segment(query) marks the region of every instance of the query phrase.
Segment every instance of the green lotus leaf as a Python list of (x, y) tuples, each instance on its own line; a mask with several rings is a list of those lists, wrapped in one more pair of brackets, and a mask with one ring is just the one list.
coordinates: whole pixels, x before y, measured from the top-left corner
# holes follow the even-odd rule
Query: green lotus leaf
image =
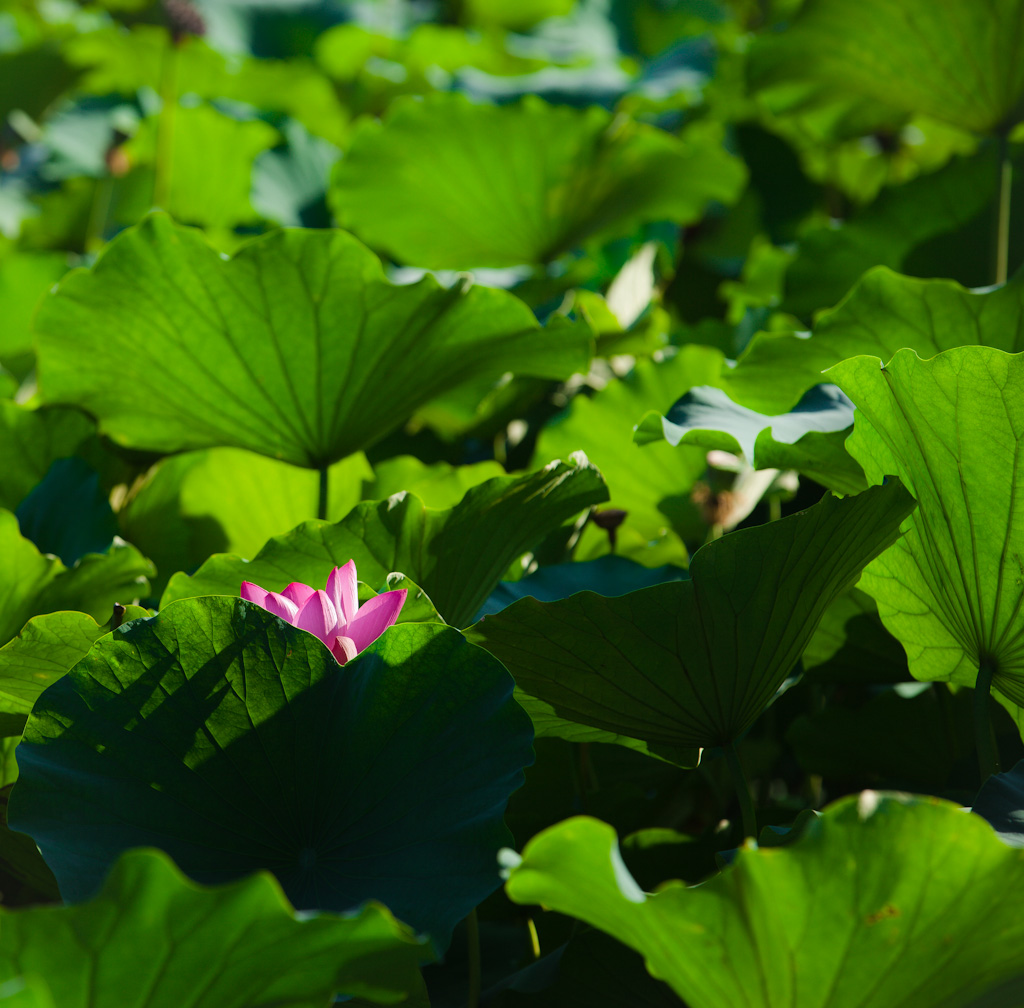
[(684, 750), (724, 745), (741, 736), (763, 711), (796, 663), (828, 604), (854, 582), (864, 565), (894, 541), (900, 523), (914, 506), (911, 496), (896, 482), (841, 500), (829, 495), (811, 509), (770, 524), (734, 532), (701, 548), (692, 559), (689, 581), (666, 583), (610, 599), (585, 591), (562, 601), (543, 603), (527, 597), (476, 624), (467, 635), (504, 662), (523, 692), (549, 705), (562, 719), (642, 741), (652, 752), (678, 763)]
[[(989, 280), (988, 268), (980, 269), (965, 254), (967, 227), (978, 221), (986, 239), (991, 230), (989, 209), (995, 197), (998, 165), (995, 149), (982, 148), (975, 156), (958, 158), (941, 169), (883, 191), (877, 199), (836, 227), (831, 221), (802, 234), (796, 256), (786, 271), (782, 310), (808, 320), (819, 310), (835, 306), (866, 271), (880, 265), (928, 276), (968, 273), (978, 278), (971, 283), (983, 284)], [(939, 257), (937, 264), (926, 255), (930, 242), (951, 242), (947, 258)]]
[[(0, 715), (20, 715), (22, 723), (41, 693), (82, 659), (97, 640), (112, 630), (111, 620), (101, 625), (85, 612), (61, 611), (37, 616), (27, 622), (19, 635), (0, 647)], [(149, 615), (149, 610), (129, 604), (120, 615), (118, 624)]]
[(117, 861), (101, 889), (90, 901), (70, 907), (50, 906), (1, 911), (0, 983), (25, 975), (41, 977), (59, 1008), (173, 1008), (186, 1004), (199, 1008), (321, 1008), (339, 991), (385, 1005), (426, 996), (416, 964), (424, 945), (383, 907), (372, 902), (349, 916), (296, 914), (273, 878), (263, 872), (214, 889), (195, 885), (160, 850), (142, 849), (127, 852)]
[[(177, 220), (213, 228), (230, 228), (255, 222), (258, 216), (250, 200), (254, 159), (279, 141), (278, 131), (259, 119), (241, 120), (224, 114), (206, 104), (174, 109), (174, 140), (168, 164), (161, 169), (169, 174), (168, 194), (164, 208)], [(151, 165), (157, 158), (160, 115), (143, 120), (138, 131), (125, 146), (124, 153), (132, 162)]]
[(41, 554), (31, 542), (21, 536), (17, 520), (12, 513), (0, 510), (0, 555), (4, 558), (0, 568), (0, 645), (11, 640), (32, 616), (68, 609), (77, 609), (98, 620), (107, 619), (115, 602), (125, 604), (146, 593), (153, 566), (135, 548), (125, 544), (114, 545), (107, 554), (89, 554), (69, 569), (54, 557)]
[(229, 554), (212, 556), (192, 577), (176, 573), (162, 598), (162, 605), (177, 599), (205, 595), (236, 595), (243, 579), (277, 592), (293, 581), (322, 586), (332, 569), (354, 558), (360, 579), (378, 586), (390, 572), (403, 572), (425, 591), (442, 617), (453, 626), (467, 625), (513, 561), (583, 509), (608, 498), (599, 473), (590, 464), (555, 462), (527, 476), (493, 478), (467, 491), (459, 504), (445, 511), (426, 508), (414, 494), (398, 494), (385, 501), (361, 503), (336, 525), (318, 521), (306, 522), (286, 535), (272, 538), (250, 562)]
[(812, 335), (789, 333), (761, 333), (756, 336), (724, 383), (733, 400), (763, 412), (781, 412), (796, 403), (806, 390), (822, 381), (822, 371), (853, 356), (872, 355), (887, 363), (899, 349), (911, 348), (924, 359), (960, 345), (986, 345), (1012, 353), (1024, 351), (1024, 276), (1015, 276), (1003, 287), (973, 291), (949, 280), (924, 280), (900, 275), (880, 266), (865, 273), (839, 305), (817, 317)]
[(167, 61), (173, 59), (180, 91), (212, 101), (239, 101), (251, 106), (285, 112), (305, 125), (312, 132), (338, 144), (347, 135), (350, 117), (328, 79), (306, 60), (291, 61), (249, 58), (233, 51), (229, 57), (208, 45), (205, 39), (192, 36), (184, 46), (172, 46), (169, 32), (163, 26), (140, 23), (126, 29), (119, 23), (74, 35), (63, 44), (69, 62), (85, 70), (82, 86), (91, 95), (119, 94), (130, 95), (145, 88), (161, 94), (162, 77)]
[(626, 510), (625, 529), (638, 531), (645, 544), (663, 539), (676, 547), (675, 563), (686, 563), (686, 552), (679, 538), (701, 528), (690, 494), (694, 483), (706, 469), (705, 452), (698, 447), (675, 450), (668, 444), (646, 446), (641, 450), (633, 441), (633, 427), (652, 406), (666, 411), (686, 388), (717, 383), (723, 370), (724, 356), (714, 348), (690, 345), (663, 362), (639, 361), (628, 377), (612, 381), (593, 396), (577, 395), (565, 413), (542, 428), (534, 456), (535, 464), (554, 457), (566, 457), (571, 451), (584, 450), (609, 483), (609, 507)]
[(119, 526), (109, 502), (109, 495), (101, 485), (99, 474), (79, 456), (55, 460), (46, 475), (19, 504), (15, 512), (23, 535), (31, 540), (42, 552), (53, 554), (70, 567), (86, 554), (106, 552), (110, 548), (119, 532)]
[(78, 453), (95, 432), (95, 425), (79, 410), (60, 408), (31, 409), (11, 401), (0, 400), (0, 506), (12, 511), (44, 477), (54, 461)]
[(516, 104), (500, 106), (475, 105), (456, 93), (434, 93), (421, 99), (399, 98), (391, 104), (382, 122), (366, 119), (357, 127), (345, 157), (336, 167), (329, 198), (338, 220), (369, 244), (406, 263), (433, 269), (462, 269), (544, 263), (587, 241), (627, 236), (640, 223), (665, 219), (684, 224), (698, 219), (709, 200), (735, 201), (746, 178), (742, 163), (725, 152), (717, 124), (698, 123), (679, 138), (596, 107), (584, 110), (553, 106), (531, 96)]
[[(751, 79), (769, 103), (792, 112), (851, 94), (908, 114), (924, 114), (966, 130), (983, 133), (1009, 130), (1021, 117), (1024, 75), (1016, 44), (1024, 31), (1024, 8), (1018, 0), (994, 0), (980, 5), (972, 0), (946, 0), (940, 6), (927, 0), (813, 0), (805, 3), (787, 31), (763, 34), (751, 57)], [(808, 94), (801, 85), (815, 86)]]
[(900, 350), (884, 368), (876, 357), (859, 357), (844, 361), (827, 372), (857, 404), (857, 420), (847, 446), (873, 484), (896, 472), (918, 500), (918, 510), (905, 524), (905, 536), (866, 568), (859, 586), (876, 600), (883, 623), (903, 643), (913, 677), (923, 680), (944, 680), (974, 686), (982, 662), (993, 673), (992, 686), (1018, 705), (1024, 703), (1024, 507), (1020, 459), (1024, 441), (1024, 357), (981, 345), (950, 349), (929, 360), (921, 360), (912, 349)]
[(32, 976), (28, 978), (17, 977), (0, 985), (0, 1002), (7, 1008), (57, 1008), (51, 995), (49, 986), (43, 978), (36, 976)]
[(48, 289), (68, 270), (68, 256), (59, 252), (19, 252), (5, 256), (0, 262), (0, 299), (5, 307), (4, 325), (0, 337), (0, 360), (7, 360), (32, 353), (31, 319), (37, 305)]
[(720, 388), (707, 386), (692, 389), (676, 401), (663, 416), (653, 411), (642, 418), (633, 437), (638, 444), (654, 445), (663, 440), (670, 445), (699, 450), (702, 454), (715, 449), (743, 455), (755, 469), (796, 469), (838, 493), (856, 493), (866, 487), (863, 472), (845, 450), (845, 442), (854, 411), (844, 395), (833, 386), (821, 384), (809, 390), (789, 412), (779, 415), (766, 415), (736, 403)]
[(834, 600), (826, 610), (802, 656), (802, 662), (806, 678), (816, 682), (866, 683), (889, 683), (905, 681), (912, 678), (908, 672), (905, 650), (882, 623), (874, 599), (858, 588), (852, 588)]
[(502, 581), (489, 596), (477, 615), (477, 619), (502, 611), (517, 600), (527, 596), (546, 602), (564, 599), (581, 591), (590, 590), (604, 596), (619, 596), (658, 584), (683, 579), (689, 576), (685, 569), (672, 565), (665, 565), (655, 568), (647, 567), (625, 557), (610, 554), (590, 561), (577, 561), (540, 567), (534, 572), (516, 581)]
[(500, 664), (449, 626), (405, 623), (391, 628), (342, 668), (319, 639), (238, 598), (209, 597), (174, 602), (152, 618), (133, 621), (98, 641), (85, 658), (37, 700), (18, 751), (20, 775), (11, 798), (9, 823), (35, 839), (67, 900), (89, 898), (121, 851), (138, 846), (160, 846), (190, 877), (205, 883), (237, 878), (259, 868), (274, 872), (295, 907), (346, 911), (373, 897), (443, 947), (454, 925), (495, 888), (494, 853), (509, 836), (501, 819), (509, 794), (522, 783), (522, 768), (532, 760), (530, 721), (511, 698), (512, 682)]
[(624, 867), (613, 827), (590, 818), (573, 818), (539, 834), (526, 846), (521, 862), (510, 853), (505, 862), (514, 865), (505, 889), (516, 903), (544, 905), (594, 925), (642, 954), (652, 975), (665, 981), (692, 1008), (744, 1005), (750, 1008), (852, 1008), (869, 1005), (873, 1008), (966, 1008), (978, 996), (1020, 973), (1020, 946), (1024, 933), (1015, 895), (1024, 891), (1024, 852), (1003, 845), (985, 822), (942, 800), (866, 792), (839, 800), (809, 822), (799, 840), (781, 847), (744, 846), (731, 867), (699, 886), (668, 882), (646, 895)]
[[(363, 483), (362, 499), (383, 499), (402, 491), (414, 493), (428, 508), (450, 508), (456, 505), (470, 489), (492, 478), (506, 476), (505, 470), (498, 461), (490, 460), (454, 466), (444, 462), (426, 464), (410, 454), (392, 457), (374, 464), (372, 477)], [(554, 458), (568, 458), (572, 451), (561, 454), (556, 452), (540, 462), (540, 466)]]
[[(118, 515), (123, 535), (153, 560), (164, 577), (160, 587), (177, 568), (195, 569), (213, 553), (229, 552), (252, 558), (267, 540), (316, 516), (319, 503), (319, 476), (314, 471), (239, 448), (212, 448), (178, 454), (159, 461)], [(360, 488), (374, 475), (364, 455), (358, 452), (328, 467), (327, 519), (338, 521), (363, 499)]]
[(1020, 761), (1009, 771), (991, 776), (984, 783), (975, 799), (972, 811), (990, 823), (1004, 843), (1017, 848), (1024, 847), (1024, 761)]
[(385, 280), (379, 260), (347, 233), (333, 231), (281, 230), (254, 240), (226, 261), (195, 230), (178, 226), (158, 213), (114, 239), (92, 269), (73, 271), (42, 304), (37, 317), (41, 393), (46, 401), (76, 403), (98, 418), (101, 430), (122, 445), (167, 452), (218, 446), (240, 447), (313, 469), (344, 458), (398, 428), (417, 408), (435, 396), (483, 373), (496, 377), (508, 371), (561, 379), (587, 365), (590, 338), (576, 328), (554, 333), (540, 329), (527, 306), (505, 291), (440, 287), (431, 276), (406, 287)]

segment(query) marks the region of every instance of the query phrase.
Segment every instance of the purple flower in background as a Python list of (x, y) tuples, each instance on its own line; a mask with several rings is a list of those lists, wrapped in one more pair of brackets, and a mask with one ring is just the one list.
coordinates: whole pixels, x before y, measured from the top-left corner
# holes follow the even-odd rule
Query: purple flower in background
[(355, 562), (351, 560), (342, 567), (333, 569), (327, 580), (326, 590), (319, 590), (293, 581), (280, 593), (269, 592), (250, 582), (242, 582), (240, 592), (242, 598), (254, 603), (291, 624), (313, 634), (326, 644), (340, 664), (344, 664), (371, 643), (396, 622), (407, 595), (404, 589), (382, 593), (359, 606)]

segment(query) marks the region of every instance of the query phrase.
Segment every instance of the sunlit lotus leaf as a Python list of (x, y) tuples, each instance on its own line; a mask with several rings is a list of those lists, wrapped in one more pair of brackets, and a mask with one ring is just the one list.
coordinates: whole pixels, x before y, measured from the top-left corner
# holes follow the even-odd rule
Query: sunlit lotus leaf
[(0, 983), (24, 975), (43, 978), (43, 986), (60, 1008), (178, 1008), (185, 1003), (196, 1008), (320, 1008), (339, 991), (365, 998), (372, 1003), (426, 1003), (416, 959), (423, 954), (423, 943), (379, 904), (369, 904), (348, 917), (330, 914), (296, 915), (273, 878), (263, 873), (217, 888), (198, 887), (183, 875), (166, 854), (153, 849), (125, 852), (93, 899), (77, 906), (43, 906), (0, 913), (4, 942), (0, 952)]
[(797, 402), (805, 391), (823, 380), (821, 372), (848, 358), (868, 354), (887, 362), (902, 348), (911, 348), (923, 359), (955, 347), (975, 344), (995, 347), (1010, 353), (1024, 351), (1024, 276), (1015, 276), (1003, 287), (973, 291), (949, 280), (912, 278), (879, 266), (865, 274), (837, 307), (818, 316), (812, 334), (758, 333), (725, 381), (728, 393), (735, 401), (764, 412), (782, 412)]
[(613, 827), (592, 818), (574, 818), (550, 828), (527, 844), (521, 862), (511, 852), (505, 860), (512, 868), (506, 891), (516, 903), (545, 905), (605, 931), (644, 955), (649, 972), (668, 983), (690, 1008), (723, 1008), (726, 1004), (754, 1008), (908, 1008), (912, 1005), (966, 1008), (987, 991), (1020, 974), (1020, 947), (1024, 934), (1016, 897), (1024, 892), (1024, 852), (1003, 845), (985, 822), (940, 799), (866, 793), (838, 801), (808, 823), (797, 842), (779, 847), (745, 846), (725, 872), (694, 888), (670, 881), (645, 895), (624, 866)]
[(922, 113), (964, 129), (983, 133), (1010, 129), (1021, 117), (1021, 102), (1024, 97), (1024, 71), (1017, 48), (1024, 31), (1024, 7), (1019, 0), (945, 0), (940, 4), (925, 0), (808, 0), (785, 32), (764, 32), (751, 57), (751, 78), (773, 106), (793, 111), (852, 94), (905, 113)]
[(357, 128), (346, 155), (336, 168), (329, 197), (338, 220), (372, 246), (408, 264), (436, 269), (510, 266), (545, 262), (592, 239), (621, 237), (643, 222), (667, 219), (683, 224), (698, 219), (709, 200), (734, 201), (746, 179), (743, 165), (723, 148), (718, 125), (700, 123), (678, 137), (595, 107), (584, 110), (549, 105), (533, 96), (507, 106), (475, 105), (456, 93), (434, 93), (420, 100), (401, 98), (392, 103), (382, 122), (367, 119)]
[(1018, 705), (1024, 703), (1024, 482), (1020, 462), (1024, 444), (1024, 357), (989, 347), (966, 345), (922, 361), (912, 349), (901, 350), (885, 366), (875, 357), (855, 357), (826, 372), (857, 404), (857, 420), (847, 446), (872, 482), (880, 482), (886, 474), (898, 474), (918, 500), (918, 509), (904, 524), (906, 535), (867, 567), (859, 586), (876, 600), (883, 623), (904, 645), (913, 677), (923, 680), (946, 680), (974, 686), (982, 661), (992, 668), (994, 688)]
[(343, 458), (400, 427), (420, 404), (484, 373), (496, 378), (508, 371), (562, 379), (587, 365), (590, 336), (576, 328), (542, 331), (525, 303), (502, 291), (458, 286), (447, 290), (429, 276), (410, 286), (396, 286), (385, 280), (379, 260), (351, 236), (339, 231), (281, 230), (253, 240), (227, 261), (197, 232), (156, 213), (113, 240), (92, 269), (73, 271), (42, 304), (37, 319), (41, 392), (46, 401), (77, 404), (98, 418), (101, 430), (125, 446), (170, 452), (220, 445), (244, 448), (299, 465), (317, 468)]

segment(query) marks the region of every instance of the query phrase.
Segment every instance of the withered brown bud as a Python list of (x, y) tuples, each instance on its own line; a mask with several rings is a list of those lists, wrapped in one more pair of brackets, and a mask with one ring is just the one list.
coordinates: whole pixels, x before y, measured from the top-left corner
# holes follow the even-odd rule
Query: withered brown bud
[(703, 521), (709, 525), (726, 525), (735, 505), (735, 495), (730, 491), (726, 490), (715, 492), (705, 483), (699, 482), (692, 487), (691, 498), (700, 509)]
[(204, 36), (206, 32), (206, 24), (201, 14), (189, 0), (163, 0), (164, 11), (173, 42), (177, 45), (181, 43), (186, 36)]
[(616, 545), (616, 530), (624, 521), (629, 512), (622, 509), (608, 508), (592, 512), (591, 519), (595, 525), (607, 532), (611, 549), (614, 550)]

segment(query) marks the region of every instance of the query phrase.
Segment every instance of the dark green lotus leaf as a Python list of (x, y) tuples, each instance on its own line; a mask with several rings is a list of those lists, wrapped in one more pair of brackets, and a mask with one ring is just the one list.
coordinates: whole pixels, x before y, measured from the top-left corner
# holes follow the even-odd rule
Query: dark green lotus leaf
[[(964, 234), (964, 229), (982, 215), (985, 236), (991, 231), (989, 208), (995, 196), (998, 163), (993, 149), (982, 149), (975, 156), (956, 159), (939, 171), (918, 177), (902, 185), (885, 189), (878, 198), (837, 227), (830, 222), (801, 236), (796, 257), (787, 269), (782, 310), (809, 321), (817, 311), (835, 306), (867, 270), (880, 265), (907, 272), (929, 242)], [(927, 260), (919, 267), (925, 275), (950, 275), (950, 271), (970, 268), (968, 275), (977, 274), (971, 263), (963, 263), (963, 237), (954, 240), (953, 253), (945, 269), (938, 269)], [(989, 276), (984, 271), (973, 283), (984, 284)]]
[(530, 721), (511, 698), (512, 682), (497, 661), (447, 626), (405, 623), (392, 628), (342, 668), (317, 638), (240, 599), (211, 597), (174, 602), (152, 618), (133, 621), (101, 639), (78, 665), (37, 700), (17, 754), (21, 774), (10, 803), (10, 826), (33, 836), (69, 901), (90, 897), (120, 852), (135, 846), (158, 845), (198, 882), (225, 881), (258, 869), (272, 870), (298, 909), (349, 910), (369, 898), (381, 899), (401, 918), (444, 945), (453, 926), (497, 885), (493, 856), (508, 834), (501, 819), (509, 794), (522, 783), (522, 770), (532, 759)]
[(803, 653), (802, 662), (806, 679), (816, 682), (864, 683), (894, 683), (911, 679), (904, 649), (882, 623), (874, 600), (860, 589), (852, 588), (834, 600), (827, 609)]
[(31, 838), (6, 828), (6, 811), (10, 788), (19, 776), (14, 749), (20, 741), (28, 715), (42, 691), (62, 676), (86, 655), (94, 642), (111, 631), (115, 618), (118, 623), (149, 615), (149, 611), (137, 606), (127, 606), (118, 616), (101, 626), (84, 612), (58, 612), (36, 617), (27, 623), (19, 636), (0, 648), (0, 806), (0, 883), (3, 887), (5, 905), (59, 901), (60, 895), (56, 881)]
[[(1019, 58), (1018, 43), (1024, 33), (1024, 8), (1018, 0), (944, 0), (940, 5), (927, 0), (809, 0), (786, 31), (763, 33), (751, 56), (751, 79), (774, 108), (795, 111), (846, 96), (858, 96), (907, 114), (923, 114), (977, 133), (1007, 130), (1021, 119), (1021, 101), (1024, 96), (1024, 69)], [(812, 84), (809, 94), (801, 85)]]
[[(0, 71), (0, 116), (5, 122), (12, 111), (19, 110), (38, 122), (52, 103), (77, 80), (79, 73), (69, 62), (64, 51), (53, 38), (44, 39), (39, 43), (14, 47), (7, 53)], [(22, 42), (29, 41), (23, 35)]]
[(689, 496), (694, 483), (706, 469), (705, 452), (696, 446), (677, 450), (666, 444), (645, 446), (642, 451), (633, 441), (633, 427), (652, 407), (666, 412), (680, 394), (693, 386), (712, 385), (720, 380), (725, 357), (714, 348), (690, 345), (663, 362), (640, 361), (626, 378), (611, 381), (592, 397), (577, 395), (565, 413), (542, 428), (534, 456), (535, 464), (582, 449), (598, 467), (609, 485), (610, 507), (627, 511), (621, 535), (635, 529), (645, 546), (657, 540), (675, 548), (674, 563), (683, 564), (687, 558), (681, 538), (689, 533), (702, 534), (696, 508)]
[(1024, 357), (986, 346), (964, 346), (922, 361), (912, 349), (900, 350), (884, 368), (877, 357), (857, 357), (843, 362), (827, 372), (857, 403), (857, 420), (847, 446), (873, 484), (896, 472), (918, 500), (918, 510), (904, 526), (905, 536), (867, 567), (859, 586), (876, 600), (883, 623), (904, 645), (913, 677), (923, 680), (948, 680), (973, 687), (982, 660), (993, 668), (993, 687), (1018, 705), (1024, 703), (1024, 484), (1020, 459), (1024, 446)]
[(1014, 847), (1024, 847), (1024, 761), (1020, 761), (1010, 771), (990, 776), (984, 783), (975, 799), (972, 811), (988, 821), (1003, 842)]
[(451, 625), (466, 626), (515, 559), (538, 544), (547, 534), (591, 505), (607, 500), (607, 491), (596, 468), (584, 462), (557, 462), (526, 476), (493, 478), (469, 490), (458, 505), (448, 510), (429, 510), (413, 494), (399, 494), (385, 501), (361, 503), (340, 523), (307, 522), (286, 535), (272, 538), (250, 563), (231, 554), (211, 557), (192, 577), (177, 573), (171, 580), (161, 603), (199, 595), (236, 594), (243, 579), (272, 591), (280, 591), (292, 581), (321, 586), (332, 569), (354, 558), (360, 579), (376, 587), (391, 572), (402, 572), (423, 588), (442, 617)]
[(591, 590), (603, 596), (619, 596), (657, 584), (684, 579), (689, 576), (686, 569), (671, 565), (649, 568), (621, 556), (607, 555), (591, 561), (573, 562), (542, 567), (533, 573), (516, 581), (503, 581), (491, 593), (477, 614), (476, 620), (501, 611), (519, 599), (528, 596), (543, 602), (559, 600), (585, 590)]
[(645, 894), (624, 867), (613, 827), (590, 818), (573, 818), (541, 833), (527, 845), (521, 862), (509, 852), (505, 862), (513, 865), (506, 890), (516, 903), (544, 905), (592, 924), (643, 954), (650, 973), (668, 983), (690, 1008), (719, 1008), (743, 1005), (752, 1008), (836, 1008), (840, 1006), (964, 1008), (977, 996), (1021, 973), (1020, 949), (1024, 934), (1017, 897), (1024, 892), (1024, 853), (1002, 845), (985, 822), (940, 799), (868, 793), (839, 800), (807, 824), (800, 839), (780, 847), (743, 847), (731, 867), (698, 887), (666, 882), (653, 894)]
[(41, 392), (46, 401), (75, 403), (98, 418), (101, 429), (121, 445), (167, 452), (215, 446), (238, 446), (295, 464), (316, 468), (343, 458), (399, 427), (419, 405), (473, 377), (510, 371), (559, 379), (587, 366), (590, 339), (575, 328), (561, 338), (539, 328), (527, 305), (503, 291), (460, 286), (445, 290), (430, 276), (413, 285), (397, 286), (385, 280), (379, 260), (350, 235), (332, 230), (281, 230), (251, 241), (230, 260), (223, 259), (198, 231), (178, 226), (156, 213), (113, 240), (92, 269), (73, 271), (43, 303), (37, 316)]
[(367, 118), (356, 129), (349, 148), (335, 171), (329, 198), (340, 223), (398, 260), (429, 269), (495, 267), (546, 262), (590, 240), (625, 236), (643, 222), (666, 219), (686, 224), (699, 218), (709, 200), (735, 201), (745, 180), (744, 165), (723, 149), (718, 124), (698, 123), (679, 138), (596, 107), (584, 110), (550, 105), (533, 96), (506, 106), (476, 105), (455, 93), (434, 93), (422, 99), (400, 98), (391, 104), (382, 122)]
[(697, 551), (690, 567), (691, 580), (660, 585), (611, 599), (585, 591), (562, 601), (543, 603), (527, 597), (475, 625), (468, 636), (496, 655), (512, 673), (521, 691), (551, 706), (560, 718), (645, 742), (651, 751), (675, 762), (681, 750), (723, 745), (739, 737), (757, 718), (796, 663), (828, 604), (855, 581), (863, 566), (895, 540), (899, 524), (914, 506), (911, 496), (896, 482), (842, 500), (829, 496), (810, 509), (772, 523), (731, 533)]
[(822, 371), (848, 358), (863, 355), (875, 356), (887, 363), (901, 348), (911, 348), (923, 359), (958, 346), (979, 344), (1014, 353), (1024, 351), (1024, 275), (1016, 275), (1003, 287), (974, 291), (949, 280), (911, 278), (879, 266), (864, 275), (839, 305), (817, 317), (812, 335), (789, 333), (759, 333), (724, 381), (730, 396), (738, 402), (763, 412), (778, 412), (792, 407), (806, 390), (822, 381)]
[(95, 425), (80, 410), (57, 408), (31, 409), (11, 401), (0, 401), (0, 506), (12, 511), (44, 477), (55, 460), (78, 454), (95, 433)]
[(123, 544), (113, 546), (108, 553), (87, 555), (71, 568), (66, 568), (57, 558), (41, 554), (31, 542), (21, 536), (17, 520), (10, 512), (0, 510), (0, 594), (0, 645), (12, 639), (32, 616), (68, 609), (77, 609), (100, 621), (108, 619), (114, 603), (128, 604), (148, 591), (148, 578), (153, 572), (152, 565), (133, 547)]
[(46, 475), (19, 504), (15, 512), (22, 534), (33, 542), (42, 552), (57, 555), (68, 567), (88, 553), (106, 553), (120, 530), (107, 496), (101, 486), (98, 473), (80, 457), (69, 457), (54, 461)]
[(116, 862), (99, 892), (88, 902), (69, 907), (45, 906), (0, 913), (4, 939), (0, 954), (0, 982), (24, 975), (42, 977), (59, 1008), (274, 1008), (321, 1008), (339, 991), (379, 1004), (426, 1002), (417, 962), (424, 944), (378, 903), (370, 903), (348, 917), (331, 914), (296, 915), (273, 878), (263, 872), (217, 888), (198, 887), (160, 850), (128, 851)]

